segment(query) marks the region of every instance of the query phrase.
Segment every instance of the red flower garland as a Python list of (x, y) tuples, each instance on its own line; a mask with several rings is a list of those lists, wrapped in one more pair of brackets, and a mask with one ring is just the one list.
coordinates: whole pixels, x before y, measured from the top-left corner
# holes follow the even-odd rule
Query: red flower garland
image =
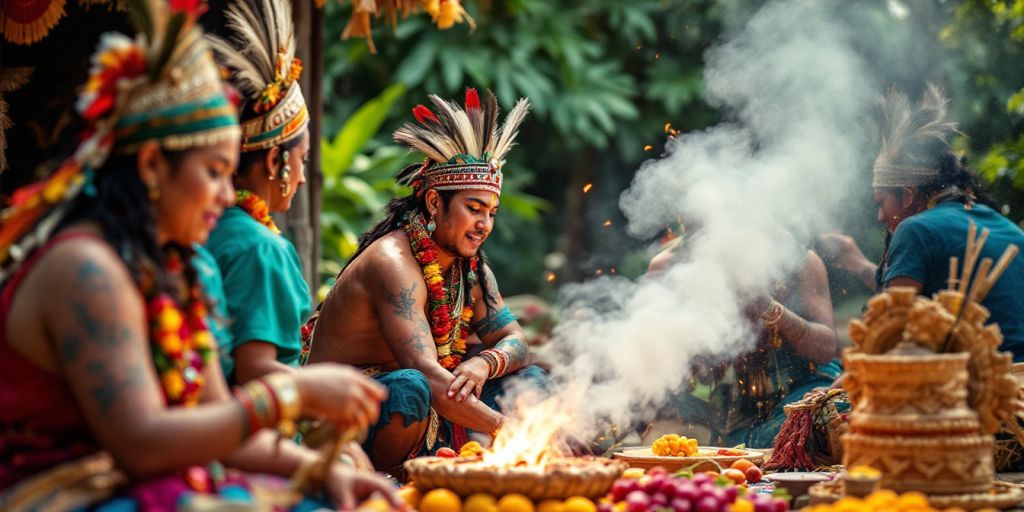
[[(146, 311), (150, 327), (150, 341), (153, 359), (164, 394), (168, 404), (190, 406), (197, 404), (204, 384), (203, 369), (212, 356), (215, 343), (207, 327), (207, 307), (197, 286), (192, 286), (189, 291), (189, 298), (184, 308), (187, 313), (183, 314), (178, 302), (167, 293), (160, 293), (149, 300)], [(176, 253), (168, 259), (167, 270), (171, 273), (180, 273), (182, 266), (181, 258)]]
[[(403, 228), (409, 239), (415, 257), (422, 269), (428, 295), (428, 318), (437, 350), (439, 363), (446, 369), (452, 370), (460, 364), (466, 351), (466, 340), (468, 336), (468, 327), (472, 317), (474, 302), (470, 295), (458, 317), (453, 318), (451, 301), (438, 262), (438, 255), (433, 241), (426, 231), (423, 215), (418, 214), (411, 216), (407, 216)], [(466, 283), (470, 290), (474, 286), (478, 259), (472, 257), (469, 261), (470, 273)], [(460, 265), (458, 258), (452, 265)], [(465, 293), (460, 289), (457, 293)]]

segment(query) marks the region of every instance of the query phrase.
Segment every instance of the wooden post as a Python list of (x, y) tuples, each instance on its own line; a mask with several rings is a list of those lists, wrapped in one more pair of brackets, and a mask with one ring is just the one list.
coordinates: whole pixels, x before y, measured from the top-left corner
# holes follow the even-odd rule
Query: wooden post
[(318, 264), (320, 256), (319, 221), (321, 198), (322, 174), (320, 170), (320, 154), (323, 64), (322, 37), (322, 10), (316, 8), (313, 0), (292, 0), (296, 40), (296, 54), (302, 61), (306, 70), (303, 74), (300, 83), (307, 102), (311, 120), (309, 125), (310, 139), (309, 165), (306, 170), (307, 183), (297, 193), (285, 218), (285, 228), (297, 251), (303, 266), (304, 276), (309, 286), (315, 305), (319, 279)]

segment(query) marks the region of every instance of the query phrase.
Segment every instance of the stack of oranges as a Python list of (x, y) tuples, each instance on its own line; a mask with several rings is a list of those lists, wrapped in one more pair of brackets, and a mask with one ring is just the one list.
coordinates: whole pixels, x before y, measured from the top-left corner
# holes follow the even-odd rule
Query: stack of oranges
[(570, 498), (564, 501), (554, 500), (545, 500), (536, 504), (526, 496), (519, 494), (507, 494), (499, 498), (486, 494), (474, 494), (463, 500), (449, 489), (435, 489), (423, 494), (410, 484), (399, 490), (399, 494), (410, 507), (421, 512), (597, 512), (597, 505), (588, 498), (579, 496)]

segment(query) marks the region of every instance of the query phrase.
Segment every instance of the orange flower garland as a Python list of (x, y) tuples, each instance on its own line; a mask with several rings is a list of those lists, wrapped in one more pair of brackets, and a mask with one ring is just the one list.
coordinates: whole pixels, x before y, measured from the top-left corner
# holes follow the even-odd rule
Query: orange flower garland
[[(468, 293), (469, 299), (458, 316), (453, 317), (451, 299), (445, 288), (445, 280), (441, 273), (436, 247), (426, 230), (423, 215), (418, 214), (407, 216), (403, 228), (409, 239), (415, 258), (421, 266), (428, 293), (428, 318), (437, 350), (438, 362), (446, 369), (453, 370), (460, 364), (466, 351), (466, 340), (468, 336), (468, 329), (473, 313), (474, 302)], [(478, 259), (472, 257), (469, 261), (470, 273), (465, 283), (469, 290), (474, 286)], [(457, 259), (452, 264), (457, 270), (461, 262)], [(461, 288), (453, 296), (465, 291)], [(450, 283), (453, 288), (457, 285)]]
[[(184, 309), (188, 312), (184, 315), (176, 300), (166, 293), (158, 294), (147, 303), (147, 315), (150, 326), (150, 340), (153, 359), (164, 394), (168, 404), (190, 406), (197, 404), (204, 384), (203, 370), (212, 355), (215, 343), (206, 323), (207, 309), (198, 288), (194, 285), (189, 291), (189, 299)], [(170, 257), (168, 264), (168, 272), (180, 274), (182, 264), (179, 256), (175, 254)]]
[(236, 205), (258, 222), (262, 224), (276, 234), (282, 233), (277, 227), (269, 213), (269, 209), (266, 203), (260, 197), (248, 190), (236, 190)]

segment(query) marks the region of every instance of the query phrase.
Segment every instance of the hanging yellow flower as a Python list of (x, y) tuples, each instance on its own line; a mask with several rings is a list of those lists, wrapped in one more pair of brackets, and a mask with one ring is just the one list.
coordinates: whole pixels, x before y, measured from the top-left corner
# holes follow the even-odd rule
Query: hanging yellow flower
[(470, 17), (461, 4), (459, 0), (439, 0), (440, 5), (436, 15), (432, 14), (432, 18), (439, 29), (443, 30), (451, 28), (456, 23), (461, 23), (466, 20), (475, 31), (475, 21)]

